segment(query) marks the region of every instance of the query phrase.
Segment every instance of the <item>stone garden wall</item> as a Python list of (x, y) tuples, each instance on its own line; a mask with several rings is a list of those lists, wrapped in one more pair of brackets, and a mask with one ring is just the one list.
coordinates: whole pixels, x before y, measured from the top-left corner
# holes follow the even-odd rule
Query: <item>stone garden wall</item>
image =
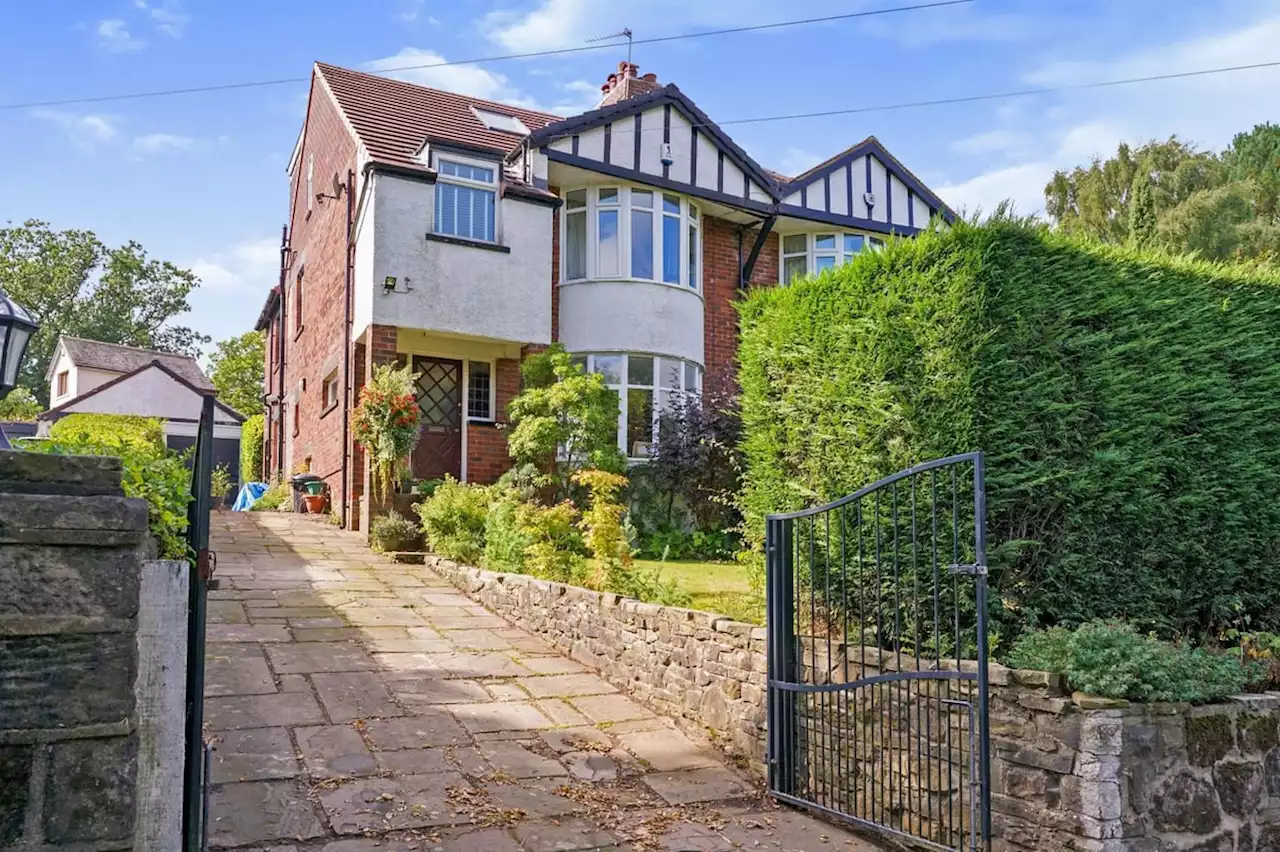
[(0, 452), (0, 850), (49, 850), (63, 847), (101, 852), (134, 848), (137, 795), (135, 777), (140, 758), (135, 695), (140, 578), (148, 539), (146, 502), (123, 497), (119, 460)]
[(603, 593), (520, 575), (488, 572), (428, 555), (425, 562), (496, 613), (527, 630), (540, 634), (568, 656), (598, 670), (602, 676), (659, 712), (716, 733), (724, 747), (762, 767), (765, 753), (765, 701), (766, 665), (764, 629), (705, 612), (650, 604), (609, 593)]
[[(1136, 705), (1068, 693), (1057, 675), (991, 666), (993, 832), (996, 852), (1280, 852), (1280, 694), (1247, 696), (1216, 706)], [(544, 638), (660, 712), (717, 735), (725, 748), (747, 758), (758, 773), (765, 765), (765, 630), (708, 613), (651, 604), (524, 576), (483, 571), (428, 555), (426, 563), (495, 612)], [(890, 684), (799, 698), (799, 796), (948, 844), (964, 844), (970, 828), (970, 707), (973, 703), (973, 682), (897, 681)], [(868, 648), (803, 643), (805, 682), (824, 683), (912, 669), (911, 659)]]

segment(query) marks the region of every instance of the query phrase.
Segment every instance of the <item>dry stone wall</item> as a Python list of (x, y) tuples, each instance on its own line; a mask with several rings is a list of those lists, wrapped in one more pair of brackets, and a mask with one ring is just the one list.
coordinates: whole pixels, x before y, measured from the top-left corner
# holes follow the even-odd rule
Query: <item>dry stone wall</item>
[(594, 591), (515, 574), (499, 574), (428, 556), (427, 563), (495, 612), (528, 631), (538, 633), (575, 660), (598, 670), (604, 677), (664, 714), (711, 732), (730, 752), (747, 757), (761, 769), (765, 752), (765, 697), (766, 675), (765, 632), (762, 628), (701, 611), (649, 604), (615, 594)]

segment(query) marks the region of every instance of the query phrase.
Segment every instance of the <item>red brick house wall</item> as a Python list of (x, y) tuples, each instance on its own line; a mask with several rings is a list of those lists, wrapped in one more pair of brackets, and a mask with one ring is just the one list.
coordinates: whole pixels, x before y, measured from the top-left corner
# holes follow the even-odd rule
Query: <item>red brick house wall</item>
[(284, 460), (286, 477), (309, 461), (309, 470), (325, 479), (335, 504), (343, 495), (342, 470), (343, 461), (342, 430), (343, 404), (324, 408), (322, 392), (326, 369), (336, 366), (341, 384), (347, 254), (346, 199), (312, 199), (308, 210), (307, 172), (310, 163), (312, 175), (311, 193), (330, 193), (335, 173), (345, 184), (349, 170), (356, 169), (356, 145), (334, 103), (318, 77), (314, 77), (298, 162), (291, 180), (289, 239), (292, 262), (287, 272), (283, 304), (286, 356), (286, 371), (284, 407), (297, 406), (291, 457)]
[[(702, 224), (703, 254), (704, 328), (705, 375), (704, 389), (710, 390), (727, 381), (732, 382), (736, 372), (736, 356), (738, 345), (738, 316), (733, 304), (740, 296), (739, 236), (741, 232), (741, 257), (743, 263), (748, 258), (758, 234), (758, 229), (747, 229), (740, 232), (738, 225), (706, 215)], [(754, 286), (773, 286), (778, 280), (779, 238), (771, 232), (758, 258), (749, 283)]]

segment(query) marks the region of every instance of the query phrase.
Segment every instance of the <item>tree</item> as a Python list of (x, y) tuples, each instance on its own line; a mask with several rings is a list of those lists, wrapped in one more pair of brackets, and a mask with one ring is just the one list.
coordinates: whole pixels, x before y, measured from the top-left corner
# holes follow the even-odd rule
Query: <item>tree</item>
[(675, 512), (678, 499), (687, 508), (694, 527), (703, 530), (720, 530), (734, 523), (731, 496), (737, 491), (741, 462), (738, 447), (741, 435), (741, 424), (735, 397), (729, 393), (707, 390), (700, 401), (696, 396), (679, 400), (661, 415), (653, 455), (637, 477), (653, 485), (662, 499), (663, 523), (666, 527), (680, 526)]
[(109, 342), (195, 355), (210, 338), (171, 321), (189, 310), (188, 296), (200, 283), (195, 275), (168, 262), (149, 259), (141, 245), (132, 241), (118, 248), (109, 248), (88, 230), (53, 231), (46, 222), (31, 219), (20, 226), (0, 227), (0, 285), (14, 300), (26, 307), (40, 324), (40, 331), (32, 338), (18, 384), (29, 389), (40, 402), (47, 403), (48, 391), (45, 376), (59, 337), (66, 334)]
[[(1159, 223), (1158, 243), (1166, 249), (1177, 252), (1193, 252), (1207, 259), (1221, 260), (1243, 255), (1242, 244), (1245, 233), (1240, 227), (1254, 218), (1251, 186), (1244, 182), (1232, 182), (1223, 186), (1198, 192), (1162, 216)], [(1259, 251), (1251, 250), (1249, 256), (1257, 256)]]
[(524, 388), (508, 407), (512, 425), (508, 438), (508, 453), (520, 464), (530, 463), (554, 469), (557, 487), (562, 495), (568, 493), (572, 474), (584, 466), (619, 473), (626, 469), (618, 444), (619, 401), (616, 393), (605, 386), (600, 375), (587, 373), (574, 363), (560, 344), (553, 344), (549, 349), (525, 359), (522, 370)]
[(1250, 132), (1237, 134), (1222, 156), (1232, 180), (1252, 182), (1253, 198), (1259, 219), (1272, 220), (1280, 213), (1280, 125), (1266, 124), (1256, 125)]
[(26, 422), (35, 421), (44, 408), (35, 397), (30, 390), (24, 387), (15, 387), (0, 403), (0, 421), (17, 421)]
[(1157, 214), (1170, 209), (1198, 191), (1219, 186), (1226, 181), (1226, 169), (1216, 154), (1201, 151), (1173, 137), (1163, 142), (1151, 142), (1135, 149), (1121, 142), (1114, 157), (1103, 160), (1095, 158), (1089, 167), (1057, 171), (1045, 189), (1046, 211), (1061, 230), (1087, 235), (1104, 242), (1121, 244), (1129, 239), (1130, 207), (1135, 176), (1140, 172), (1146, 174)]
[(251, 331), (239, 336), (220, 341), (210, 357), (212, 382), (217, 390), (221, 401), (242, 414), (248, 416), (261, 410), (264, 379), (265, 339), (261, 332)]
[(1129, 227), (1129, 243), (1135, 247), (1142, 248), (1150, 246), (1156, 237), (1157, 227), (1157, 217), (1154, 198), (1147, 176), (1140, 172), (1135, 175), (1131, 192)]

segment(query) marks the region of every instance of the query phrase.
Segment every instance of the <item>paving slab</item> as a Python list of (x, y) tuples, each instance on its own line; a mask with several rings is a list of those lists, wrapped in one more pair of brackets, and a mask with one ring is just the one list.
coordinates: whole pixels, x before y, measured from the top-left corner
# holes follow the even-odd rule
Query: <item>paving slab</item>
[(371, 720), (365, 723), (364, 732), (375, 750), (419, 749), (429, 747), (456, 745), (467, 741), (465, 732), (454, 717), (442, 711), (429, 711), (418, 715), (392, 719)]
[(307, 840), (325, 835), (325, 826), (308, 797), (307, 784), (295, 781), (259, 781), (216, 785), (211, 792), (209, 826), (212, 846), (233, 847), (278, 840)]
[(345, 725), (312, 726), (294, 728), (299, 752), (310, 776), (315, 779), (370, 775), (375, 773), (378, 767), (359, 732), (355, 728)]
[(498, 741), (481, 744), (478, 749), (480, 753), (496, 771), (517, 779), (560, 777), (568, 776), (568, 770), (559, 762), (535, 753), (517, 742), (507, 741)]
[(390, 688), (400, 700), (408, 704), (423, 705), (434, 705), (487, 702), (491, 694), (479, 682), (462, 679), (443, 679), (420, 677), (403, 680), (394, 680), (387, 682)]
[(672, 728), (654, 731), (623, 734), (618, 737), (622, 745), (627, 749), (647, 767), (658, 772), (671, 772), (720, 765), (720, 759), (705, 751), (682, 733)]
[(282, 693), (267, 695), (216, 697), (205, 700), (205, 717), (207, 728), (216, 730), (323, 724), (326, 720), (320, 707), (311, 696), (298, 693)]
[(481, 756), (475, 747), (466, 746), (446, 747), (373, 752), (379, 769), (396, 774), (412, 775), (417, 774), (432, 774), (440, 772), (458, 771), (471, 776), (480, 776), (490, 771), (489, 765)]
[(206, 641), (211, 644), (234, 643), (246, 643), (289, 642), (292, 638), (287, 628), (283, 626), (236, 624), (207, 624)]
[(479, 704), (452, 705), (448, 708), (468, 730), (474, 733), (488, 732), (532, 730), (555, 727), (555, 723), (542, 714), (534, 704), (525, 702), (491, 702)]
[(670, 773), (651, 773), (644, 776), (643, 782), (670, 805), (681, 805), (728, 800), (750, 796), (755, 791), (736, 774), (721, 766), (710, 767)]
[(244, 624), (248, 622), (248, 618), (245, 607), (241, 602), (226, 600), (210, 600), (206, 603), (207, 611), (207, 619), (208, 623), (229, 624)]
[(571, 704), (594, 723), (613, 723), (653, 718), (654, 714), (628, 697), (619, 694), (579, 697), (570, 700)]
[(212, 781), (216, 784), (232, 782), (290, 778), (299, 774), (299, 768), (287, 727), (256, 728), (221, 732), (214, 741), (212, 769)]
[(364, 649), (355, 643), (343, 642), (306, 642), (269, 646), (267, 652), (274, 669), (278, 674), (375, 670), (377, 665)]
[(612, 694), (618, 692), (617, 688), (595, 674), (582, 673), (520, 678), (516, 682), (535, 698), (560, 698)]
[(370, 672), (342, 672), (338, 673), (317, 673), (310, 676), (321, 703), (332, 722), (339, 723), (368, 718), (402, 716), (405, 712), (395, 702), (383, 678), (378, 674)]
[(278, 692), (276, 685), (261, 645), (249, 643), (206, 644), (205, 696), (216, 696), (267, 694)]
[(586, 820), (573, 818), (562, 820), (527, 822), (517, 824), (512, 831), (524, 850), (531, 852), (579, 852), (610, 847), (620, 842), (620, 837)]
[(455, 810), (449, 799), (449, 788), (469, 789), (470, 785), (460, 773), (446, 772), (429, 775), (400, 776), (393, 778), (360, 778), (340, 785), (335, 789), (319, 792), (319, 799), (334, 833), (348, 835), (467, 823), (469, 819)]

